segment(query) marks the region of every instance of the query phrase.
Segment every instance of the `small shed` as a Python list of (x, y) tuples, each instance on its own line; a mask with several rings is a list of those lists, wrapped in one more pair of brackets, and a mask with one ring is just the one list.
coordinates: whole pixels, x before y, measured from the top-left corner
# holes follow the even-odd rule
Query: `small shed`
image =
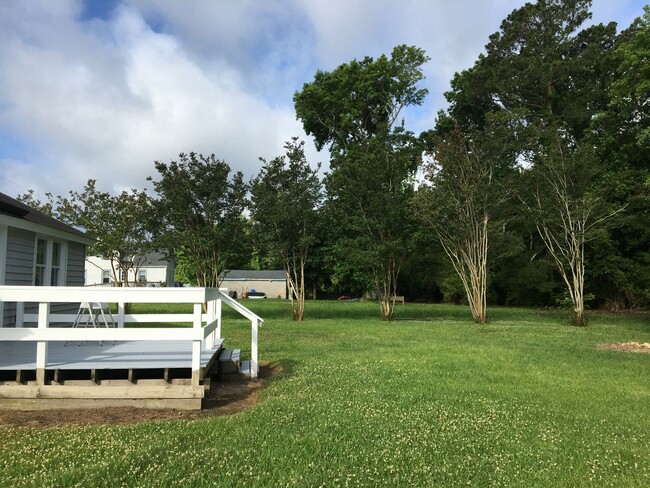
[(240, 298), (245, 291), (247, 293), (253, 291), (265, 293), (267, 298), (277, 298), (288, 299), (288, 286), (286, 274), (283, 270), (230, 270), (221, 275), (221, 288), (225, 288), (229, 291), (235, 291)]

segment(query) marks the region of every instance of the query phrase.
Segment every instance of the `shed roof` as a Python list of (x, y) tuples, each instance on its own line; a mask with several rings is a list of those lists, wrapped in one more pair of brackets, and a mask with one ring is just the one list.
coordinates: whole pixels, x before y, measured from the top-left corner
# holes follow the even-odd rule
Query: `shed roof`
[(41, 225), (87, 239), (90, 239), (85, 233), (21, 202), (3, 193), (0, 193), (0, 214), (2, 214), (21, 219), (36, 224)]
[(224, 281), (250, 281), (279, 280), (286, 281), (286, 275), (284, 270), (228, 270), (221, 276)]

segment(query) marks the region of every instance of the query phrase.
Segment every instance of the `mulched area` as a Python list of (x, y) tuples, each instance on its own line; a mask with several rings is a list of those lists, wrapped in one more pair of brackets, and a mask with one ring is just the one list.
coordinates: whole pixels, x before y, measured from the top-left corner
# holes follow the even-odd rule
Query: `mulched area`
[(262, 364), (258, 379), (250, 380), (241, 378), (213, 383), (210, 393), (204, 400), (203, 410), (197, 411), (185, 411), (169, 409), (158, 410), (128, 407), (118, 407), (94, 409), (76, 409), (29, 411), (0, 410), (0, 428), (26, 427), (31, 428), (46, 428), (70, 426), (109, 425), (124, 425), (164, 419), (182, 419), (189, 420), (228, 415), (232, 415), (254, 407), (258, 403), (260, 391), (267, 385), (270, 378), (283, 370), (279, 364)]
[(650, 343), (627, 342), (625, 343), (613, 343), (599, 344), (596, 346), (600, 349), (614, 350), (627, 352), (642, 353), (646, 353), (650, 354)]

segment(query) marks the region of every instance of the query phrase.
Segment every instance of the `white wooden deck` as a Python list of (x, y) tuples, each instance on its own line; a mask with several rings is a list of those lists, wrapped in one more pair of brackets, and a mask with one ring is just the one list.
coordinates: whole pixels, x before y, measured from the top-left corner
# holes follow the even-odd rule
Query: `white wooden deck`
[[(92, 408), (106, 406), (135, 406), (149, 408), (199, 409), (210, 382), (211, 367), (222, 349), (221, 328), (221, 309), (223, 303), (251, 321), (251, 358), (249, 372), (251, 379), (258, 376), (258, 330), (264, 320), (216, 288), (170, 289), (0, 286), (0, 305), (15, 303), (15, 314), (6, 325), (0, 313), (0, 408), (36, 409), (53, 408)], [(73, 324), (79, 316), (52, 312), (52, 303), (117, 303), (117, 315), (102, 327), (50, 327), (50, 324)], [(127, 303), (185, 303), (193, 305), (193, 313), (151, 314), (126, 314)], [(25, 303), (38, 303), (38, 313), (26, 312)], [(191, 323), (192, 327), (163, 327), (165, 323)], [(153, 327), (124, 327), (131, 324), (150, 323)], [(94, 307), (85, 305), (87, 315)]]
[[(100, 345), (98, 341), (69, 342), (51, 341), (49, 347), (45, 370), (138, 369), (192, 369), (192, 341), (114, 341), (103, 341)], [(0, 370), (36, 370), (36, 343), (21, 341), (0, 341)], [(205, 368), (212, 362), (222, 346), (224, 339), (216, 339), (214, 349), (202, 349), (200, 356), (200, 367)]]

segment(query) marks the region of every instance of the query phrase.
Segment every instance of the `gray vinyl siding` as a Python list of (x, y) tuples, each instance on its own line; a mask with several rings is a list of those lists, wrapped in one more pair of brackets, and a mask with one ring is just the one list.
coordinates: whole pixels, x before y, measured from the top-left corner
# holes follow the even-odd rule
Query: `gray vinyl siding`
[(5, 276), (5, 285), (24, 285), (28, 286), (33, 285), (35, 235), (33, 232), (9, 227), (7, 238), (7, 250)]
[[(34, 252), (35, 235), (33, 232), (9, 227), (7, 234), (7, 250), (5, 270), (5, 285), (16, 285), (29, 286), (33, 284), (33, 274)], [(15, 324), (16, 305), (12, 302), (5, 302), (3, 309), (3, 323), (5, 326)]]
[(68, 247), (68, 256), (67, 273), (66, 286), (84, 286), (85, 262), (85, 246), (79, 243), (69, 242)]

